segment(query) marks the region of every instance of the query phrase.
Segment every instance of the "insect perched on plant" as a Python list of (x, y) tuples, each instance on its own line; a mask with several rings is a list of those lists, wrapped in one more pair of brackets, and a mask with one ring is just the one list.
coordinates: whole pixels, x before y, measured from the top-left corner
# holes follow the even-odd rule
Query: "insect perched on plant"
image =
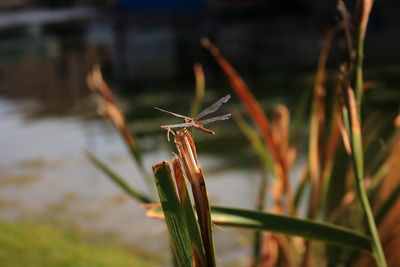
[(177, 117), (184, 119), (184, 123), (165, 125), (161, 126), (161, 128), (168, 130), (168, 134), (173, 128), (188, 128), (193, 127), (203, 131), (211, 134), (215, 134), (215, 132), (208, 129), (203, 126), (213, 122), (230, 119), (231, 114), (226, 114), (224, 115), (201, 120), (200, 119), (209, 114), (215, 112), (225, 103), (230, 99), (230, 95), (228, 94), (201, 112), (194, 118), (189, 117), (168, 111), (155, 107), (157, 110), (168, 113)]

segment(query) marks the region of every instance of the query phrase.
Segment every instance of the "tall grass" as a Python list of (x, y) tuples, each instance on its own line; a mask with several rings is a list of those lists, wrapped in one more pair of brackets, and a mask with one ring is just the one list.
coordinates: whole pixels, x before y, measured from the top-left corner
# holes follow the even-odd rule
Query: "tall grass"
[[(369, 14), (372, 7), (372, 1), (362, 0), (358, 14), (353, 17), (342, 1), (337, 2), (342, 19), (338, 25), (327, 32), (323, 39), (313, 88), (304, 92), (304, 96), (295, 114), (282, 104), (275, 107), (269, 115), (242, 78), (217, 47), (207, 39), (200, 41), (221, 68), (237, 97), (245, 109), (246, 115), (233, 111), (235, 122), (260, 160), (262, 172), (259, 194), (254, 198), (255, 210), (247, 210), (213, 206), (208, 198), (206, 184), (197, 154), (196, 143), (186, 127), (173, 133), (178, 155), (172, 159), (172, 171), (166, 161), (153, 166), (153, 173), (161, 205), (152, 205), (147, 216), (158, 218), (165, 218), (178, 262), (182, 266), (215, 266), (218, 258), (215, 254), (212, 233), (212, 223), (233, 227), (252, 229), (256, 232), (253, 246), (254, 250), (252, 264), (262, 266), (277, 266), (356, 265), (371, 263), (371, 255), (379, 267), (387, 266), (387, 260), (395, 266), (400, 264), (392, 239), (400, 240), (400, 228), (394, 221), (399, 218), (394, 208), (398, 203), (400, 185), (393, 186), (388, 191), (387, 180), (399, 167), (391, 163), (396, 156), (394, 149), (382, 150), (374, 154), (366, 153), (374, 147), (371, 140), (382, 138), (390, 145), (400, 144), (399, 131), (399, 117), (390, 125), (383, 123), (378, 127), (368, 112), (363, 110), (363, 47)], [(134, 159), (143, 173), (144, 178), (148, 177), (138, 142), (127, 129), (123, 114), (109, 90), (102, 90), (97, 88), (107, 88), (103, 80), (93, 75), (88, 85), (101, 94), (106, 113), (111, 118), (130, 148)], [(149, 202), (151, 198), (129, 186), (109, 168), (93, 156), (89, 156), (90, 160), (128, 194), (141, 202)], [(347, 41), (346, 58), (331, 75), (326, 70), (330, 48), (342, 36)], [(189, 115), (195, 116), (200, 109), (205, 92), (205, 77), (200, 65), (195, 65), (196, 93)], [(292, 171), (299, 154), (307, 154), (307, 159), (299, 175)], [(299, 134), (302, 123), (308, 125), (307, 137)], [(308, 143), (307, 152), (301, 152), (303, 142)], [(390, 221), (396, 227), (392, 229), (386, 228)], [(271, 196), (272, 202), (266, 204), (266, 196)], [(333, 81), (327, 86), (326, 79)], [(363, 125), (362, 121), (373, 121)], [(373, 162), (369, 166), (364, 162)], [(386, 135), (381, 137), (384, 130)]]

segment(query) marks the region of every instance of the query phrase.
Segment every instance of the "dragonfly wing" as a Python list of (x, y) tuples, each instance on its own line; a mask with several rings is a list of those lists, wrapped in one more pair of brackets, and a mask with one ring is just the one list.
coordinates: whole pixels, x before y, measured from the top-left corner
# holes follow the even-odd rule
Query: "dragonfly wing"
[(192, 123), (182, 123), (180, 124), (175, 124), (167, 125), (163, 125), (160, 127), (167, 128), (179, 128), (188, 127), (192, 127), (195, 125)]
[(177, 117), (186, 119), (190, 119), (189, 117), (175, 113), (165, 110), (155, 107), (154, 108), (158, 110), (172, 115)]
[(225, 120), (229, 119), (231, 116), (231, 114), (227, 114), (220, 116), (207, 119), (198, 121), (201, 125), (205, 125), (210, 123), (218, 121)]
[(203, 117), (208, 114), (212, 113), (216, 111), (220, 108), (222, 104), (226, 103), (230, 98), (231, 97), (229, 94), (220, 99), (216, 102), (204, 110), (200, 113), (198, 115), (196, 118), (197, 120)]

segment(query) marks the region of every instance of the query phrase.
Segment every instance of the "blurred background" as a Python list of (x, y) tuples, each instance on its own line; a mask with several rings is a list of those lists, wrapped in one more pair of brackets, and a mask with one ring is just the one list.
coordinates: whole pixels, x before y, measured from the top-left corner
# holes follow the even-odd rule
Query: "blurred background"
[[(231, 92), (225, 77), (209, 54), (200, 46), (200, 39), (206, 36), (215, 43), (248, 84), (268, 112), (276, 103), (283, 103), (293, 110), (304, 91), (311, 90), (323, 33), (338, 22), (335, 1), (289, 0), (102, 0), (1, 0), (0, 8), (0, 220), (6, 222), (26, 222), (66, 229), (93, 243), (114, 242), (142, 260), (163, 267), (170, 257), (167, 231), (162, 221), (146, 218), (145, 209), (138, 203), (131, 200), (85, 159), (84, 151), (89, 150), (113, 166), (114, 170), (142, 190), (146, 188), (119, 135), (111, 123), (98, 117), (86, 83), (86, 76), (94, 64), (100, 64), (106, 81), (110, 84), (128, 118), (129, 128), (135, 132), (144, 151), (145, 165), (150, 173), (151, 165), (171, 158), (173, 149), (159, 125), (179, 122), (175, 119), (152, 108), (156, 106), (182, 114), (188, 114), (195, 89), (193, 63), (202, 63), (206, 79), (206, 105)], [(201, 163), (205, 172), (210, 198), (214, 204), (238, 207), (254, 208), (260, 169), (255, 155), (233, 121), (216, 123), (211, 128), (218, 133), (214, 136), (195, 132)], [(400, 2), (394, 1), (375, 1), (366, 40), (366, 78), (382, 91), (370, 107), (382, 110), (398, 108), (399, 99), (400, 45)], [(251, 253), (251, 232), (228, 229), (216, 229), (217, 255), (223, 266), (238, 266), (246, 264)], [(329, 59), (329, 66), (335, 67), (339, 63), (341, 47), (335, 44)], [(224, 111), (239, 105), (234, 96)]]

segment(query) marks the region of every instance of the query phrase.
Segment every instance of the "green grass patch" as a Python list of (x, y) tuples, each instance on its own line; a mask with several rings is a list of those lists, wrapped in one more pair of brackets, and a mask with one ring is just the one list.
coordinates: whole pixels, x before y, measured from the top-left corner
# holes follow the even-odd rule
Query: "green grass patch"
[(90, 244), (84, 241), (75, 234), (54, 226), (25, 223), (0, 222), (0, 261), (2, 266), (12, 266), (16, 267), (21, 266), (27, 267), (32, 266), (72, 266), (76, 267), (83, 266), (88, 267), (94, 266), (98, 267), (103, 266), (151, 266), (151, 264), (137, 258), (126, 251), (122, 248), (111, 244)]

